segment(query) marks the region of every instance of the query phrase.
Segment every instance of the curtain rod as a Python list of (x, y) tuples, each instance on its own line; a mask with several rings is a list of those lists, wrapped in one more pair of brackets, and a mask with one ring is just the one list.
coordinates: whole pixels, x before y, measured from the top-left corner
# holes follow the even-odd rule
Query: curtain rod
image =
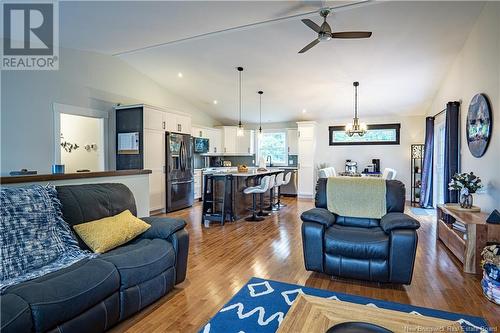
[(442, 110), (433, 116), (434, 118), (440, 115), (445, 112), (446, 112), (446, 108)]

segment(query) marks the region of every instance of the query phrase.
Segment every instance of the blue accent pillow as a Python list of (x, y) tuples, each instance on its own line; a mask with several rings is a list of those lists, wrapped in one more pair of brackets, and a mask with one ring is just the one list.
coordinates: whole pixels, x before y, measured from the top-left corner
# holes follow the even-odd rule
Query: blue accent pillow
[(81, 250), (69, 226), (62, 218), (61, 205), (54, 187), (45, 187), (37, 185), (20, 187), (0, 187), (0, 257), (2, 258), (0, 266), (0, 294), (4, 291), (6, 287), (47, 274), (70, 265), (84, 258), (92, 256), (89, 252)]

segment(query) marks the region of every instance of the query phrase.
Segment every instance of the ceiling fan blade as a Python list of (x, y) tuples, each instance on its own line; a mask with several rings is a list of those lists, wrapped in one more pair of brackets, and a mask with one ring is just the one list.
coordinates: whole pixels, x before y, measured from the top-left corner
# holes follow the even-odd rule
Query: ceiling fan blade
[(302, 49), (297, 53), (303, 53), (307, 51), (313, 47), (317, 44), (319, 43), (319, 39), (316, 39), (307, 45)]
[(350, 39), (353, 38), (367, 38), (371, 37), (372, 33), (373, 32), (363, 31), (348, 31), (346, 32), (333, 32), (332, 34), (332, 38)]
[(320, 30), (320, 26), (319, 26), (311, 20), (309, 19), (302, 19), (301, 21), (310, 28), (316, 32), (319, 33), (321, 29)]

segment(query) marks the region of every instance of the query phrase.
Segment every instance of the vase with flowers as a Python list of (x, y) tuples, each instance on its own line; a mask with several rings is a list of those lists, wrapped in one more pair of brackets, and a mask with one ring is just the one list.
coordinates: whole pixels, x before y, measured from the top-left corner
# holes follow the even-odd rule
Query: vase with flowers
[(472, 195), (483, 186), (480, 178), (473, 174), (473, 172), (468, 173), (457, 173), (453, 176), (451, 181), (448, 185), (449, 190), (455, 190), (459, 191), (459, 199), (460, 207), (466, 209), (471, 209), (473, 205), (473, 199)]

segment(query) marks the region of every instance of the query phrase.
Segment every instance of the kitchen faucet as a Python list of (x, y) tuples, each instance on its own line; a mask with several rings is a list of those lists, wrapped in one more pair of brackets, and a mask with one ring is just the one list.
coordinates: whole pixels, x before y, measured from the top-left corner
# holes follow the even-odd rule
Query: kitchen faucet
[(269, 167), (272, 167), (272, 156), (270, 155), (268, 155), (266, 159), (266, 163), (269, 159)]

